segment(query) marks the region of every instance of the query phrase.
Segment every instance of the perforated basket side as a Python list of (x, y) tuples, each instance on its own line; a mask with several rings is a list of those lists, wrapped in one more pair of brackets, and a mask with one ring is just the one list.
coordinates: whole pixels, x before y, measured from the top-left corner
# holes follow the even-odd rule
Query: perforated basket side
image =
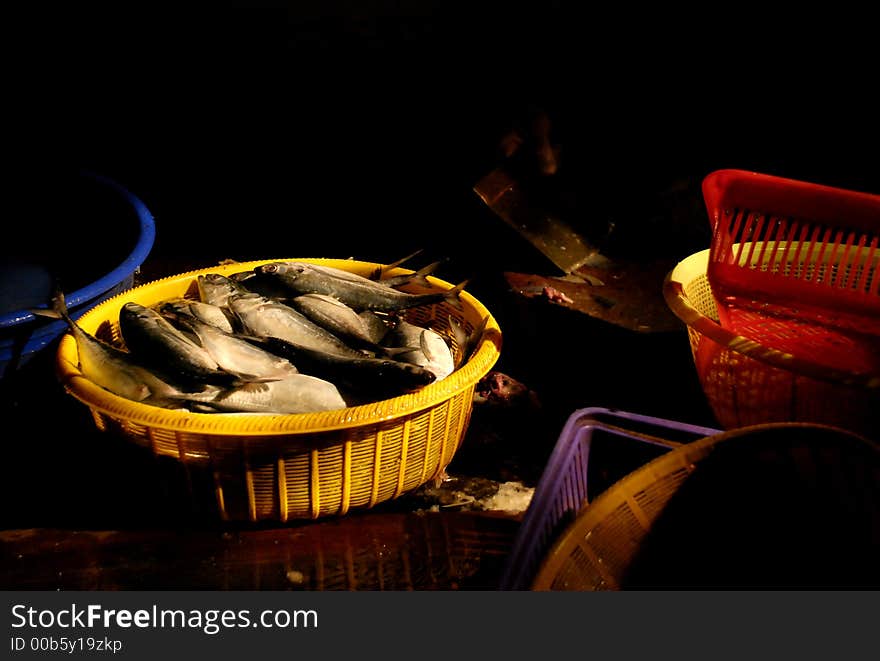
[[(739, 311), (748, 310), (751, 314), (784, 316), (800, 323), (799, 333), (809, 324), (864, 333), (880, 334), (880, 251), (880, 196), (744, 171), (722, 170), (710, 174), (703, 180), (703, 193), (713, 232), (707, 275), (721, 303), (721, 324), (741, 334), (751, 336), (740, 320)], [(834, 352), (834, 344), (829, 340), (823, 348)], [(772, 345), (773, 334), (760, 340)]]
[(880, 427), (880, 373), (847, 370), (798, 357), (766, 346), (725, 329), (717, 321), (717, 309), (706, 274), (708, 249), (685, 258), (668, 274), (663, 286), (664, 297), (671, 309), (686, 325), (695, 368), (703, 390), (717, 420), (724, 429), (770, 422), (802, 421), (835, 425), (873, 436)]
[[(567, 420), (538, 483), (515, 539), (506, 563), (500, 584), (501, 590), (517, 590), (528, 589), (535, 572), (548, 548), (577, 512), (588, 505), (591, 492), (588, 480), (592, 445), (597, 433), (619, 441), (623, 439), (656, 446), (664, 451), (679, 444), (675, 437), (689, 441), (719, 432), (715, 429), (600, 407), (590, 407), (575, 411)], [(653, 437), (646, 434), (648, 430), (657, 435)]]
[(580, 512), (576, 519), (559, 537), (547, 553), (533, 581), (532, 590), (620, 590), (620, 581), (629, 564), (662, 508), (693, 468), (693, 462), (709, 451), (703, 446), (673, 456), (663, 464), (663, 470), (659, 470), (653, 463), (622, 480), (610, 490), (599, 496), (591, 505)]
[(741, 428), (701, 439), (666, 453), (619, 481), (580, 513), (549, 551), (531, 587), (536, 590), (611, 590), (658, 586), (667, 588), (765, 585), (858, 584), (873, 585), (877, 579), (876, 545), (880, 529), (880, 511), (877, 506), (880, 471), (880, 447), (876, 442), (833, 427), (793, 423), (785, 423)]

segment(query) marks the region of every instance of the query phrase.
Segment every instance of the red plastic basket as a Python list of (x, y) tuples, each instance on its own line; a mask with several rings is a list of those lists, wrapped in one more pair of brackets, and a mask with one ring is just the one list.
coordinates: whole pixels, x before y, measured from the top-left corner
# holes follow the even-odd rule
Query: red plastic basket
[(876, 371), (880, 364), (880, 196), (751, 172), (729, 169), (713, 172), (703, 180), (702, 190), (713, 231), (707, 276), (716, 298), (722, 327), (778, 350), (823, 364), (853, 371)]
[(720, 309), (706, 276), (710, 249), (705, 249), (680, 261), (664, 280), (663, 295), (672, 312), (686, 324), (694, 363), (703, 390), (718, 422), (726, 429), (765, 423), (797, 421), (833, 425), (875, 438), (880, 434), (880, 371), (849, 370), (836, 366), (826, 366), (807, 358), (800, 358), (744, 337), (724, 328), (719, 322)]

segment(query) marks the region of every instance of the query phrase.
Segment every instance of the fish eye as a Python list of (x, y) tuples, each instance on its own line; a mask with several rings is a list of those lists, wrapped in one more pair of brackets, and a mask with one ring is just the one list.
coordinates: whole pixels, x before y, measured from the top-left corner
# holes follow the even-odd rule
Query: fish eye
[(278, 271), (278, 266), (275, 264), (270, 264), (263, 267), (264, 272), (269, 273), (274, 273)]

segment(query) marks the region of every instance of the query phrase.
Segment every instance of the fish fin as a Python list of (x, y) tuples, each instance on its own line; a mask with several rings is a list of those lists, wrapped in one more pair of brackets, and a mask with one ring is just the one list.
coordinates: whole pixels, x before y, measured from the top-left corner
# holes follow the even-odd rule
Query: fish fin
[(252, 270), (248, 271), (237, 272), (230, 275), (229, 278), (237, 283), (241, 283), (252, 278), (256, 277), (257, 273)]
[(246, 374), (236, 374), (236, 378), (231, 382), (229, 386), (232, 391), (259, 392), (265, 392), (268, 388), (268, 384), (282, 379), (275, 376), (269, 377)]
[(419, 255), (425, 250), (423, 249), (419, 249), (414, 252), (386, 266), (384, 270), (390, 270), (390, 269), (398, 267)]
[(444, 293), (443, 300), (459, 310), (463, 310), (463, 307), (459, 299), (459, 296), (468, 284), (469, 280), (465, 279), (451, 289)]
[(451, 335), (459, 349), (458, 356), (455, 361), (456, 369), (466, 362), (469, 342), (469, 338), (460, 321), (451, 315), (448, 316)]
[(62, 319), (62, 315), (56, 311), (52, 309), (46, 308), (29, 308), (28, 311), (36, 316), (44, 317), (54, 319)]
[(242, 390), (249, 392), (261, 392), (261, 389), (255, 389), (246, 387), (246, 384), (237, 384), (230, 387), (221, 389), (212, 399), (202, 403), (210, 405), (211, 402), (222, 402), (234, 394)]
[(449, 319), (450, 328), (455, 341), (459, 347), (459, 357), (456, 362), (458, 367), (468, 360), (474, 351), (486, 328), (489, 319), (489, 315), (485, 316), (477, 327), (470, 334), (466, 333), (461, 323), (454, 317), (450, 314)]
[(487, 314), (481, 321), (479, 325), (468, 335), (463, 354), (463, 362), (469, 359), (476, 349), (484, 334), (490, 317)]
[(46, 308), (32, 308), (28, 311), (35, 315), (55, 319), (63, 319), (70, 322), (70, 319), (65, 297), (63, 291), (56, 282), (53, 286), (53, 292), (50, 301), (50, 307)]
[(185, 403), (189, 403), (185, 396), (175, 396), (171, 397), (165, 396), (160, 396), (153, 394), (142, 400), (141, 403), (155, 407), (176, 410), (186, 410), (186, 407), (181, 404)]
[(217, 413), (218, 409), (210, 405), (210, 403), (194, 402), (189, 402), (189, 410), (196, 413)]
[(259, 380), (255, 380), (253, 381), (247, 381), (243, 382), (232, 389), (228, 392), (241, 392), (258, 393), (268, 391), (268, 386), (266, 382)]
[(387, 357), (394, 358), (401, 355), (418, 351), (422, 351), (421, 347), (408, 346), (398, 347), (384, 347), (380, 346), (379, 348), (381, 353)]
[(161, 313), (175, 328), (183, 333), (192, 343), (201, 348), (205, 348), (201, 337), (198, 333), (197, 328), (198, 321), (193, 317), (186, 314), (181, 314), (176, 312), (162, 311)]
[(422, 253), (424, 249), (420, 249), (392, 263), (385, 265), (380, 265), (370, 274), (369, 278), (377, 281), (381, 279), (385, 272), (387, 272), (402, 265)]
[(430, 349), (427, 339), (427, 331), (423, 330), (420, 334), (420, 348), (425, 357), (430, 361), (434, 361), (434, 357)]
[(454, 340), (461, 350), (463, 351), (467, 343), (468, 336), (460, 321), (450, 314), (448, 318), (451, 333)]
[(405, 284), (415, 284), (426, 287), (430, 287), (431, 285), (426, 276), (433, 274), (447, 259), (443, 259), (434, 262), (416, 271), (408, 277)]

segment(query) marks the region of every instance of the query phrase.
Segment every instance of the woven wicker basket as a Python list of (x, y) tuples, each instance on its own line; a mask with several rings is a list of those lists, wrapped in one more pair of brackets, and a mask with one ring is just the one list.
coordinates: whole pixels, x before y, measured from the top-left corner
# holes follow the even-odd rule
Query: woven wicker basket
[[(409, 321), (443, 331), (448, 330), (450, 314), (470, 333), (487, 317), (486, 329), (471, 357), (448, 377), (411, 394), (339, 410), (297, 415), (193, 413), (150, 406), (113, 395), (84, 377), (79, 369), (76, 343), (69, 334), (62, 339), (58, 351), (56, 369), (67, 392), (88, 406), (98, 429), (117, 433), (159, 455), (174, 457), (189, 470), (210, 475), (219, 515), (224, 519), (245, 521), (305, 519), (344, 514), (354, 509), (366, 509), (410, 491), (441, 474), (459, 448), (471, 417), (473, 392), (478, 381), (491, 369), (500, 354), (501, 330), (487, 309), (469, 293), (461, 292), (461, 311), (446, 303), (414, 308), (406, 313)], [(201, 269), (144, 284), (103, 303), (78, 319), (84, 330), (115, 343), (121, 342), (117, 319), (122, 305), (131, 300), (147, 306), (178, 296), (196, 296), (197, 275), (211, 273), (227, 275), (275, 260), (263, 260)], [(340, 268), (366, 276), (380, 265), (349, 260), (309, 259), (303, 261)], [(430, 288), (411, 286), (411, 292), (451, 290), (452, 284), (430, 276)], [(394, 269), (389, 275), (411, 273), (404, 269)], [(459, 356), (460, 348), (454, 343), (453, 352)]]
[(625, 477), (584, 508), (550, 548), (533, 582), (533, 590), (613, 590), (666, 588), (877, 587), (880, 573), (876, 555), (880, 537), (880, 444), (837, 428), (803, 423), (780, 423), (742, 428), (694, 441), (655, 459)]

